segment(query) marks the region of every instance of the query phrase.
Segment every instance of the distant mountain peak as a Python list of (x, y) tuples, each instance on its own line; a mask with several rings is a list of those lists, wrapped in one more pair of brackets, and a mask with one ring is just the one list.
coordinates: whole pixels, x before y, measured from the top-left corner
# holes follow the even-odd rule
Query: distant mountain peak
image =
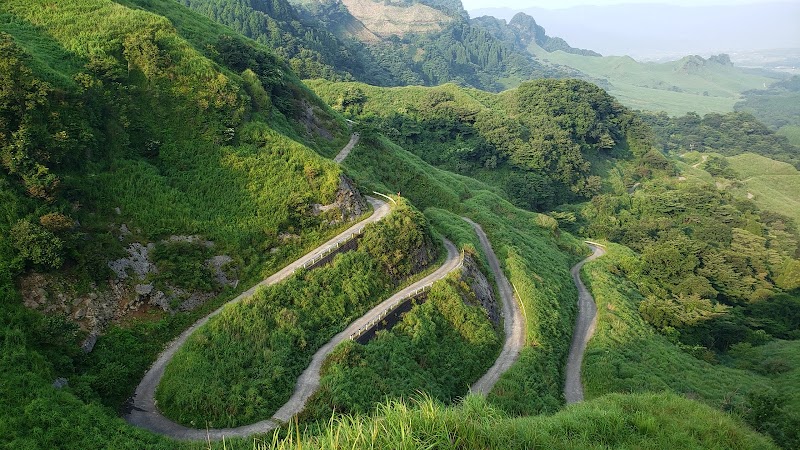
[(357, 19), (371, 32), (381, 37), (400, 36), (410, 33), (427, 33), (441, 31), (447, 25), (466, 13), (458, 0), (341, 0), (351, 15)]

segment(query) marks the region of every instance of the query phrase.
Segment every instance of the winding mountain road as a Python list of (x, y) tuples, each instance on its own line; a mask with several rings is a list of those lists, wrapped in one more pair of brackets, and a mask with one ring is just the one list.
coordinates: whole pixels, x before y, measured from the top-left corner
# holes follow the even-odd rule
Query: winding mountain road
[[(155, 391), (163, 375), (166, 366), (180, 347), (184, 344), (190, 335), (227, 307), (253, 295), (257, 289), (263, 286), (275, 284), (289, 277), (299, 268), (312, 261), (320, 254), (360, 233), (366, 225), (379, 221), (388, 215), (390, 208), (388, 204), (378, 199), (367, 197), (368, 202), (374, 207), (373, 215), (356, 224), (254, 286), (219, 308), (196, 322), (169, 344), (156, 360), (138, 385), (132, 398), (129, 411), (124, 414), (125, 420), (134, 425), (161, 434), (176, 438), (187, 439), (205, 439), (210, 436), (234, 435), (228, 430), (197, 430), (182, 426), (164, 417), (157, 409), (155, 402)], [(272, 421), (267, 420), (245, 427), (233, 429), (244, 434), (268, 431), (276, 426)]]
[(513, 295), (512, 287), (502, 270), (498, 260), (484, 231), (478, 224), (467, 218), (462, 218), (472, 225), (479, 238), (480, 243), (486, 255), (491, 269), (494, 275), (502, 302), (502, 309), (504, 320), (504, 329), (506, 340), (500, 354), (492, 367), (477, 381), (471, 386), (470, 391), (485, 396), (490, 392), (502, 374), (506, 372), (518, 358), (521, 351), (525, 344), (525, 321), (519, 305)]
[(596, 326), (596, 315), (597, 311), (595, 303), (590, 293), (580, 278), (580, 271), (584, 264), (605, 254), (603, 247), (586, 242), (593, 250), (593, 254), (576, 264), (571, 270), (573, 280), (578, 290), (578, 305), (579, 309), (568, 358), (566, 369), (564, 393), (567, 404), (583, 401), (584, 395), (581, 379), (581, 369), (584, 353), (588, 342), (594, 333)]
[(373, 215), (328, 242), (313, 252), (306, 255), (197, 322), (183, 333), (165, 349), (137, 387), (130, 410), (124, 417), (131, 424), (175, 439), (192, 440), (218, 440), (224, 437), (242, 437), (273, 430), (303, 410), (309, 398), (319, 388), (321, 367), (326, 358), (335, 347), (363, 326), (377, 318), (388, 308), (392, 307), (400, 299), (420, 288), (441, 279), (462, 265), (458, 250), (450, 241), (444, 241), (447, 252), (446, 261), (436, 271), (396, 293), (353, 322), (344, 330), (336, 335), (315, 353), (310, 364), (298, 378), (293, 395), (271, 418), (252, 424), (234, 428), (212, 429), (194, 429), (176, 423), (165, 417), (158, 411), (155, 401), (155, 391), (169, 361), (192, 333), (225, 307), (253, 294), (259, 286), (276, 283), (286, 278), (305, 263), (312, 260), (318, 254), (320, 249), (326, 249), (340, 240), (345, 240), (355, 232), (360, 232), (366, 224), (380, 220), (388, 214), (389, 208), (386, 203), (367, 197), (376, 209)]
[(340, 151), (335, 157), (334, 160), (335, 162), (340, 163), (346, 158), (354, 147), (359, 141), (360, 136), (359, 133), (352, 133), (350, 140)]

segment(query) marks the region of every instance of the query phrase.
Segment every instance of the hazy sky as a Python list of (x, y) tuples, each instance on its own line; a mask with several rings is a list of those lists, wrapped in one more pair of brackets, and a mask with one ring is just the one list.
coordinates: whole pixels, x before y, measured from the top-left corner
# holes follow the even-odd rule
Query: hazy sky
[(684, 6), (697, 6), (720, 5), (764, 3), (769, 2), (774, 2), (777, 0), (462, 0), (465, 10), (471, 10), (479, 8), (498, 7), (505, 7), (515, 9), (522, 9), (534, 7), (552, 9), (558, 9), (581, 5), (600, 5), (623, 4), (642, 4), (647, 3), (681, 5)]

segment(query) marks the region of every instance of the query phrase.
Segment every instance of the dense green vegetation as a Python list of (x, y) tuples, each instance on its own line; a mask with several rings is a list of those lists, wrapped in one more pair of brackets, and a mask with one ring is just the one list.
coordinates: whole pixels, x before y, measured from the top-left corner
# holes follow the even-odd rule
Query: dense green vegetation
[[(800, 342), (777, 340), (763, 346), (766, 333), (752, 332), (741, 327), (731, 334), (740, 334), (741, 338), (724, 352), (715, 355), (702, 346), (682, 344), (674, 335), (661, 335), (646, 321), (648, 300), (633, 281), (642, 278), (636, 267), (639, 256), (622, 246), (612, 245), (604, 258), (585, 264), (584, 277), (598, 305), (598, 327), (595, 337), (590, 341), (585, 358), (583, 378), (589, 398), (612, 392), (630, 393), (670, 391), (694, 398), (741, 417), (757, 430), (769, 434), (784, 448), (795, 448), (800, 444), (798, 404), (796, 392), (797, 374), (800, 368), (797, 350)], [(727, 320), (731, 326), (744, 317), (769, 329), (784, 338), (797, 338), (797, 297), (783, 296), (746, 305), (738, 311), (727, 312), (718, 320)], [(704, 320), (704, 309), (701, 305), (692, 311), (683, 311), (682, 317), (696, 322)], [(712, 337), (714, 332), (701, 335)]]
[(247, 0), (179, 0), (179, 3), (233, 29), (241, 34), (273, 49), (275, 53), (285, 59), (296, 74), (303, 78), (352, 79), (356, 77), (370, 83), (385, 83), (392, 79), (392, 75), (383, 67), (376, 64), (370, 52), (359, 45), (339, 38), (323, 23), (295, 9), (293, 5), (284, 0), (257, 1)]
[(395, 402), (383, 406), (371, 416), (347, 416), (332, 420), (330, 427), (318, 436), (300, 432), (290, 433), (284, 438), (261, 444), (260, 448), (311, 448), (326, 449), (409, 448), (480, 449), (493, 448), (516, 449), (541, 448), (564, 449), (640, 448), (645, 449), (690, 449), (703, 448), (748, 449), (770, 449), (775, 447), (769, 440), (745, 427), (727, 415), (699, 403), (671, 394), (611, 395), (576, 405), (550, 416), (510, 418), (477, 396), (470, 396), (459, 406), (447, 408), (431, 400), (424, 400), (412, 405)]
[[(790, 164), (752, 153), (745, 153), (727, 157), (714, 153), (687, 152), (681, 155), (681, 160), (677, 164), (682, 176), (690, 180), (714, 183), (720, 189), (727, 190), (740, 199), (750, 199), (761, 209), (784, 215), (793, 220), (795, 225), (800, 223), (800, 172)], [(704, 164), (703, 157), (707, 159)], [(709, 173), (715, 172), (716, 176)]]
[[(15, 280), (34, 271), (75, 287), (79, 293), (108, 290), (109, 261), (125, 254), (124, 246), (132, 242), (156, 242), (155, 262), (165, 283), (205, 290), (209, 281), (196, 247), (161, 248), (160, 240), (171, 235), (198, 235), (215, 242), (215, 251), (230, 253), (240, 265), (242, 287), (279, 267), (336, 231), (309, 213), (311, 203), (330, 203), (338, 186), (340, 169), (314, 152), (331, 154), (348, 140), (345, 124), (311, 93), (281, 61), (265, 48), (170, 2), (178, 28), (162, 17), (107, 0), (58, 2), (11, 1), (0, 4), (0, 162), (0, 287), (4, 346), (2, 403), (7, 407), (2, 416), (3, 442), (25, 447), (153, 447), (165, 442), (112, 418), (163, 346), (197, 318), (234, 294), (229, 291), (192, 313), (149, 313), (109, 328), (88, 356), (78, 350), (86, 333), (62, 324), (63, 320), (24, 310)], [(50, 386), (56, 377), (68, 378), (69, 387), (58, 390)], [(134, 233), (119, 240), (116, 231), (123, 222)], [(295, 233), (299, 238), (282, 243), (280, 233)], [(165, 7), (166, 2), (139, 2), (146, 7)], [(311, 130), (327, 129), (328, 139)]]
[(469, 386), (491, 366), (499, 351), (500, 339), (468, 285), (458, 274), (452, 274), (446, 279), (434, 284), (424, 303), (414, 306), (390, 331), (382, 331), (364, 346), (350, 340), (337, 348), (323, 367), (320, 389), (304, 413), (305, 418), (313, 417), (327, 421), (333, 412), (349, 414), (366, 413), (387, 399), (412, 398), (422, 392), (440, 401), (450, 403), (465, 395)]
[[(5, 274), (0, 286), (3, 302), (0, 317), (0, 337), (3, 343), (0, 359), (0, 376), (3, 380), (0, 389), (3, 410), (0, 416), (0, 429), (3, 445), (18, 448), (95, 448), (107, 447), (120, 448), (175, 448), (168, 440), (145, 431), (130, 427), (110, 409), (101, 405), (84, 378), (69, 376), (84, 357), (79, 348), (79, 333), (74, 325), (59, 317), (43, 316), (22, 306), (16, 295), (11, 293), (12, 286)], [(67, 375), (69, 386), (59, 389), (52, 387), (54, 379)]]
[(371, 87), (363, 84), (316, 81), (309, 83), (322, 98), (341, 111), (384, 132), (389, 138), (433, 164), (449, 170), (478, 178), (498, 187), (517, 205), (525, 208), (546, 211), (562, 203), (590, 197), (601, 190), (601, 178), (593, 162), (614, 157), (625, 157), (646, 152), (645, 131), (637, 119), (598, 87), (576, 80), (538, 80), (524, 83), (517, 88), (498, 95), (463, 89), (450, 85), (433, 88), (412, 87), (389, 89)]
[[(637, 286), (648, 300), (649, 315), (663, 327), (678, 329), (696, 323), (680, 317), (680, 310), (702, 312), (700, 320), (708, 320), (723, 313), (728, 309), (717, 304), (732, 306), (766, 299), (782, 290), (798, 288), (797, 267), (798, 232), (791, 220), (777, 213), (759, 210), (750, 201), (734, 199), (729, 193), (710, 188), (706, 183), (663, 177), (643, 184), (631, 195), (626, 192), (598, 195), (581, 211), (586, 221), (585, 232), (589, 235), (608, 238), (626, 245), (640, 253), (642, 258), (635, 264)], [(742, 340), (748, 335), (728, 330)]]
[(410, 33), (381, 40), (367, 30), (363, 30), (370, 38), (359, 35), (362, 24), (339, 2), (298, 1), (291, 4), (283, 0), (260, 2), (249, 0), (179, 0), (185, 5), (259, 42), (274, 48), (279, 55), (287, 59), (293, 70), (301, 77), (333, 80), (354, 79), (370, 84), (385, 86), (412, 85), (436, 85), (449, 82), (495, 91), (510, 87), (528, 79), (545, 76), (562, 77), (569, 73), (563, 69), (541, 64), (522, 49), (499, 39), (479, 23), (468, 20), (460, 3), (432, 2), (429, 6), (440, 10), (454, 19), (442, 30), (429, 33)]
[(716, 152), (726, 156), (731, 156), (749, 152), (786, 162), (800, 168), (800, 148), (792, 144), (783, 136), (778, 135), (748, 113), (742, 112), (735, 112), (726, 114), (707, 114), (702, 117), (694, 113), (672, 119), (665, 114), (643, 115), (644, 120), (651, 126), (655, 134), (656, 141), (663, 151), (681, 153), (689, 151)]
[(797, 129), (800, 125), (800, 76), (793, 77), (773, 84), (766, 89), (749, 90), (743, 93), (743, 100), (735, 104), (735, 110), (750, 113), (772, 129), (788, 133), (791, 142), (796, 146), (800, 146), (800, 139), (796, 137)]
[(308, 271), (300, 271), (284, 282), (263, 288), (254, 296), (227, 308), (194, 333), (169, 363), (157, 391), (158, 407), (168, 416), (181, 423), (198, 427), (229, 427), (252, 423), (267, 418), (290, 398), (296, 380), (315, 352), (332, 337), (382, 299), (397, 283), (421, 270), (433, 259), (432, 241), (423, 215), (404, 203), (395, 208), (387, 219), (365, 228), (358, 250), (337, 256), (330, 266)]
[(523, 351), (518, 363), (502, 377), (489, 400), (506, 410), (519, 414), (556, 411), (562, 404), (563, 369), (573, 325), (575, 309), (575, 288), (567, 270), (585, 248), (570, 235), (559, 233), (558, 223), (550, 217), (516, 208), (482, 183), (432, 167), (416, 156), (389, 142), (383, 137), (362, 134), (362, 141), (344, 162), (346, 171), (369, 189), (381, 189), (392, 192), (399, 192), (415, 204), (428, 208), (450, 228), (457, 228), (453, 223), (453, 218), (441, 213), (439, 207), (472, 218), (484, 227), (501, 262), (522, 301), (526, 315), (528, 347)]
[[(306, 446), (362, 445), (364, 439), (384, 439), (384, 446), (439, 444), (462, 448), (511, 447), (671, 447), (770, 448), (770, 443), (735, 421), (738, 416), (788, 449), (800, 446), (798, 328), (800, 266), (796, 223), (777, 213), (791, 205), (771, 192), (793, 196), (795, 170), (743, 152), (754, 152), (798, 165), (796, 148), (745, 113), (647, 117), (652, 129), (596, 86), (575, 80), (536, 80), (497, 95), (456, 86), (461, 84), (497, 91), (535, 76), (561, 76), (570, 71), (542, 64), (522, 50), (531, 41), (560, 58), (561, 50), (582, 54), (523, 17), (507, 25), (466, 19), (457, 1), (423, 0), (456, 19), (438, 33), (399, 36), (364, 48), (339, 36), (349, 14), (332, 1), (320, 15), (282, 1), (210, 0), (10, 0), (0, 3), (0, 331), (4, 351), (0, 360), (0, 441), (4, 446), (30, 448), (175, 448), (183, 445), (128, 426), (115, 416), (163, 345), (194, 321), (337, 231), (310, 206), (335, 199), (343, 169), (366, 191), (396, 192), (405, 199), (387, 219), (368, 228), (358, 249), (336, 257), (328, 267), (305, 271), (224, 311), (191, 338), (170, 365), (158, 393), (160, 409), (181, 422), (199, 427), (236, 425), (266, 418), (290, 396), (295, 380), (319, 345), (434, 260), (431, 232), (443, 234), (467, 249), (480, 247), (462, 214), (483, 224), (524, 308), (528, 346), (485, 401), (471, 397), (451, 410), (423, 399), (417, 407), (378, 407), (376, 416), (336, 417), (329, 428), (316, 423), (317, 436), (302, 436)], [(440, 284), (395, 327), (364, 346), (348, 342), (330, 358), (311, 417), (327, 419), (332, 412), (368, 412), (386, 398), (424, 398), (417, 390), (450, 404), (493, 362), (500, 340), (462, 282), (453, 276)], [(111, 291), (109, 261), (122, 257), (130, 244), (150, 244), (154, 270), (140, 281), (215, 297), (190, 313), (149, 307), (115, 318), (88, 355), (78, 347), (87, 335), (70, 318), (28, 310), (32, 279), (55, 280), (83, 296)], [(625, 243), (586, 269), (601, 310), (600, 331), (586, 358), (589, 395), (639, 392), (601, 397), (562, 412), (563, 369), (574, 321), (575, 291), (568, 270), (586, 248), (566, 230)], [(632, 88), (707, 99), (726, 105), (746, 86), (771, 80), (733, 70), (719, 57), (711, 61), (688, 59), (678, 68), (693, 75), (686, 86), (631, 83)], [(387, 85), (456, 83), (434, 88), (376, 88), (358, 83), (310, 82), (336, 112), (299, 81), (297, 75), (363, 81)], [(230, 254), (240, 286), (224, 288), (215, 281), (207, 258)], [(749, 93), (745, 105), (763, 118), (771, 97), (793, 90), (793, 79), (761, 93)], [(342, 167), (327, 160), (348, 140), (346, 115), (362, 139)], [(675, 165), (652, 145), (671, 152), (702, 151)], [(734, 414), (733, 418), (686, 399), (648, 391), (673, 391)], [(275, 435), (277, 447), (298, 445), (284, 428)], [(792, 112), (786, 103), (768, 121), (775, 128)], [(248, 448), (270, 442), (246, 439), (234, 443)], [(752, 189), (760, 209), (741, 197)], [(551, 417), (509, 417), (554, 412)], [(194, 236), (201, 245), (171, 235)], [(131, 291), (138, 280), (121, 281)]]

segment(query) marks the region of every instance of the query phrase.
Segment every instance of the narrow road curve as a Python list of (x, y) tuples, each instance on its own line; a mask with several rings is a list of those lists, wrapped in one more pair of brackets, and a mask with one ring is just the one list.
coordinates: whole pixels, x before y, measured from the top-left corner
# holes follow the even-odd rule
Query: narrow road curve
[(350, 338), (350, 335), (380, 316), (387, 309), (393, 307), (396, 302), (421, 287), (439, 280), (443, 278), (451, 272), (462, 266), (459, 252), (453, 243), (445, 239), (444, 243), (447, 251), (446, 261), (435, 271), (422, 279), (399, 291), (373, 308), (348, 326), (320, 348), (314, 355), (310, 364), (298, 378), (294, 393), (288, 402), (273, 415), (273, 419), (283, 423), (287, 422), (296, 414), (303, 410), (307, 401), (320, 386), (320, 371), (324, 361), (337, 345)]
[(525, 344), (525, 321), (519, 305), (513, 295), (512, 286), (501, 269), (498, 259), (492, 248), (487, 236), (478, 224), (467, 218), (462, 218), (472, 225), (479, 238), (480, 243), (486, 255), (491, 269), (494, 275), (502, 302), (502, 309), (504, 320), (504, 329), (506, 340), (500, 354), (492, 367), (477, 381), (471, 386), (470, 391), (485, 396), (490, 392), (499, 379), (511, 366), (518, 358), (521, 351)]
[[(210, 431), (218, 432), (219, 436), (231, 434), (224, 430), (210, 430), (208, 435), (205, 430), (197, 430), (182, 426), (164, 417), (157, 409), (155, 402), (155, 391), (164, 373), (165, 368), (176, 352), (186, 341), (190, 335), (227, 307), (253, 295), (259, 287), (277, 283), (287, 278), (306, 263), (314, 259), (318, 254), (339, 243), (347, 240), (355, 233), (360, 233), (366, 225), (379, 221), (389, 214), (390, 208), (386, 202), (370, 197), (366, 198), (375, 210), (371, 216), (349, 228), (320, 246), (249, 289), (219, 308), (196, 322), (182, 333), (166, 347), (146, 373), (134, 393), (129, 411), (124, 414), (124, 418), (131, 424), (161, 434), (180, 439), (205, 439), (211, 435)], [(264, 432), (274, 428), (275, 424), (268, 420), (236, 429), (244, 434), (251, 434), (257, 432)]]
[(696, 162), (698, 163), (692, 165), (691, 167), (695, 168), (699, 168), (700, 165), (704, 163), (708, 160), (708, 156), (706, 155), (702, 155), (702, 159), (700, 162)]
[[(336, 335), (315, 353), (310, 364), (298, 378), (293, 395), (271, 418), (252, 424), (234, 428), (214, 429), (192, 429), (176, 423), (160, 414), (155, 405), (154, 393), (166, 365), (174, 353), (192, 332), (221, 310), (218, 310), (198, 322), (185, 332), (165, 350), (137, 388), (132, 409), (125, 417), (128, 422), (136, 426), (177, 439), (190, 440), (218, 440), (224, 437), (243, 437), (258, 433), (268, 432), (287, 422), (295, 415), (304, 409), (307, 401), (319, 387), (321, 365), (334, 348), (357, 330), (377, 317), (398, 300), (421, 287), (443, 278), (449, 273), (461, 266), (458, 249), (449, 241), (445, 240), (447, 255), (446, 261), (436, 271), (396, 293), (353, 322), (344, 330)], [(379, 206), (388, 209), (385, 203)], [(277, 278), (273, 283), (281, 280)]]
[(340, 163), (348, 156), (351, 151), (359, 141), (360, 136), (359, 133), (352, 133), (350, 140), (340, 151), (335, 157), (334, 160), (335, 162)]
[(573, 280), (578, 290), (578, 314), (566, 367), (564, 394), (567, 404), (584, 401), (583, 386), (581, 380), (581, 369), (584, 353), (588, 342), (594, 333), (597, 319), (596, 315), (597, 311), (595, 303), (590, 293), (580, 278), (580, 272), (583, 265), (587, 262), (595, 259), (605, 254), (603, 247), (586, 242), (593, 250), (593, 254), (575, 265), (571, 270)]

